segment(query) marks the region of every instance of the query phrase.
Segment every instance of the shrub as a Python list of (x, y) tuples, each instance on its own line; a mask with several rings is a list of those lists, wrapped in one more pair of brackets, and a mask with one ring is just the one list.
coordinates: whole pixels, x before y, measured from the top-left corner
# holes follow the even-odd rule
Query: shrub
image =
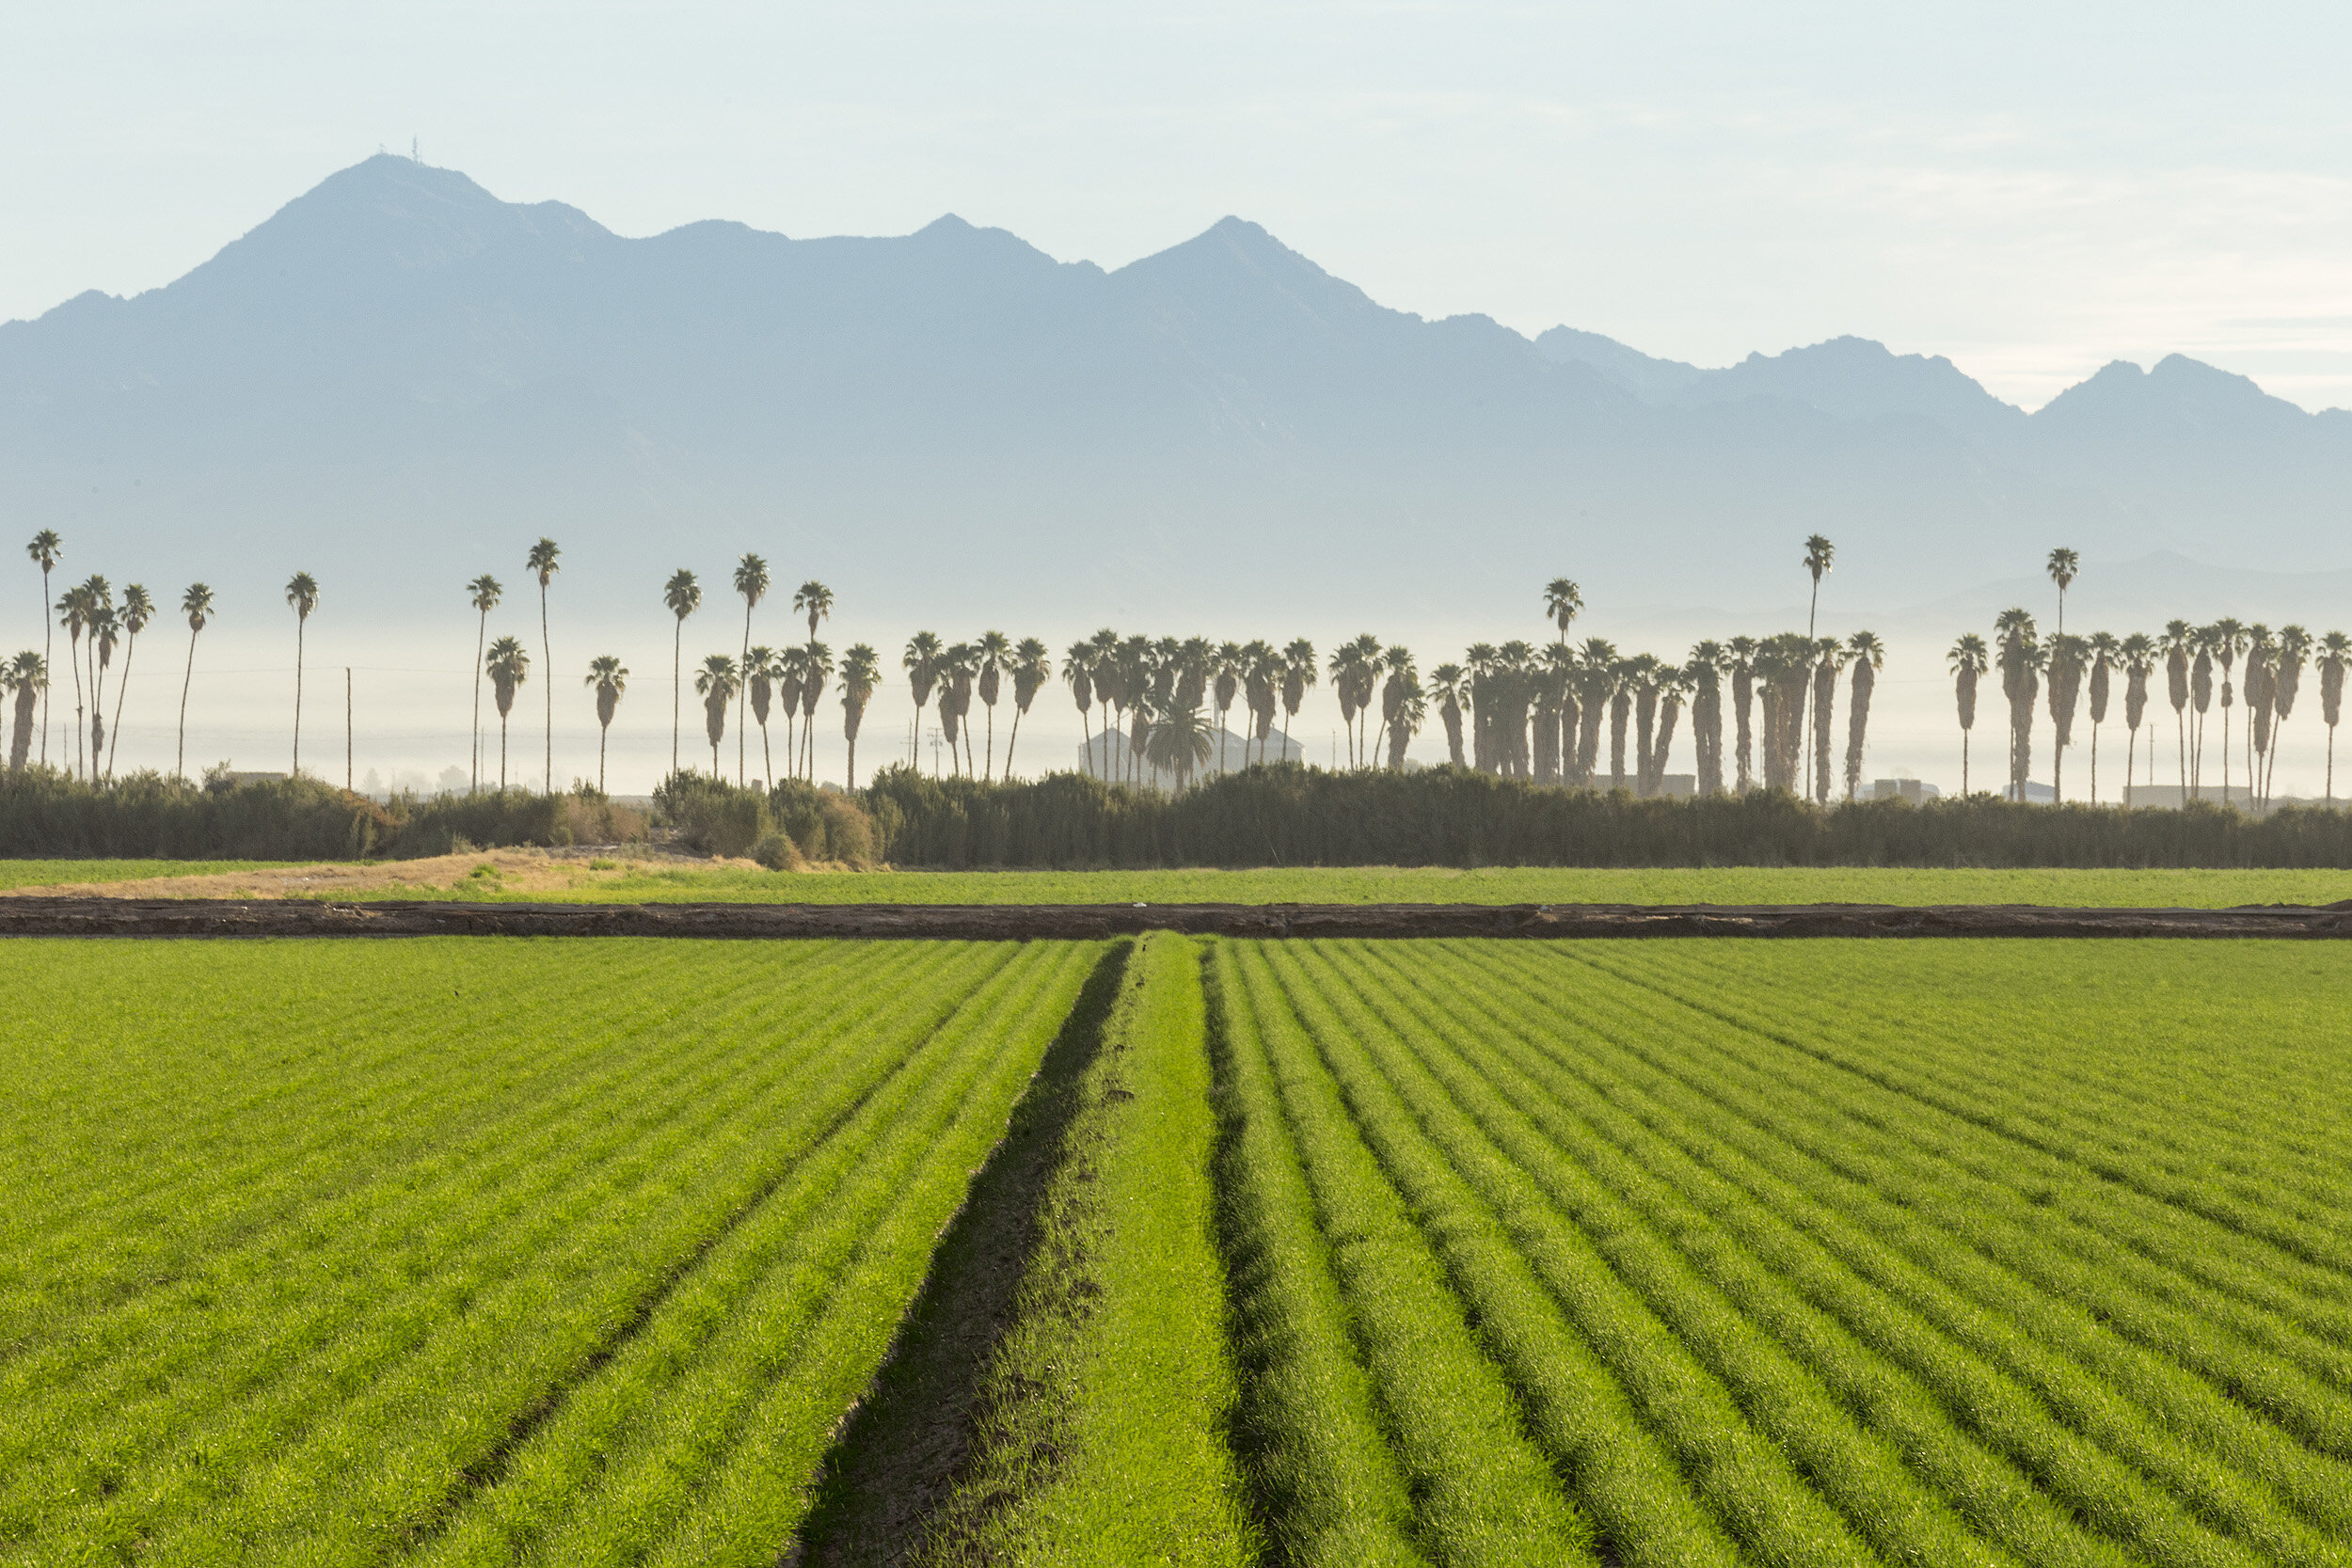
[(769, 832), (772, 825), (766, 796), (760, 790), (738, 787), (719, 779), (680, 770), (670, 775), (654, 792), (657, 820), (675, 833), (682, 844), (704, 854), (735, 857), (748, 855)]
[(878, 863), (878, 836), (873, 820), (852, 797), (837, 789), (818, 786), (803, 781), (788, 780), (777, 784), (770, 797), (769, 807), (778, 827), (804, 861), (839, 863), (863, 868)]

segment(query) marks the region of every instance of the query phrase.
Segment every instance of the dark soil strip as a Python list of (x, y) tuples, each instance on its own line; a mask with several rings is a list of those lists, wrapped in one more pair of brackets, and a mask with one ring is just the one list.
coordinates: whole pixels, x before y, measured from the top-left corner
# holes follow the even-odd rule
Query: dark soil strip
[(848, 1420), (829, 1454), (814, 1509), (786, 1562), (832, 1565), (894, 1564), (917, 1559), (984, 1440), (983, 1383), (995, 1352), (1025, 1313), (1055, 1306), (1022, 1299), (1022, 1287), (1043, 1238), (1038, 1216), (1043, 1197), (1070, 1153), (1072, 1126), (1083, 1106), (1082, 1079), (1100, 1050), (1131, 952), (1124, 944), (1104, 957), (1089, 982), (938, 1247), (927, 1282), (903, 1321), (871, 1390)]
[(368, 902), (13, 898), (0, 899), (0, 936), (185, 937), (611, 936), (743, 939), (818, 938), (1001, 940), (1096, 940), (1153, 930), (1257, 938), (1999, 937), (2352, 938), (2352, 900), (2322, 907), (2265, 906), (2221, 910), (2062, 908), (2036, 906), (1707, 905), (860, 905), (665, 903), (614, 905), (391, 901)]

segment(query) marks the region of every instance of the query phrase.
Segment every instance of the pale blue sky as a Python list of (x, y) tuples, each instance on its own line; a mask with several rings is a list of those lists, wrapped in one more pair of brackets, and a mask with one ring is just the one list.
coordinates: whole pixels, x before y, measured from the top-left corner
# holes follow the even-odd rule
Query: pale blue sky
[(946, 211), (1011, 230), (1056, 255), (1118, 265), (1240, 213), (1388, 304), (1434, 315), (1478, 309), (1531, 333), (1561, 321), (1707, 364), (1851, 331), (1954, 361), (2028, 407), (2108, 360), (2183, 351), (2244, 372), (2307, 405), (2352, 404), (2352, 121), (2343, 83), (2352, 12), (2320, 6), (1548, 4), (857, 5), (531, 3), (128, 3), (38, 6), (20, 0), (0, 10), (0, 319), (33, 314), (88, 286), (123, 293), (168, 281), (335, 168), (419, 136), (426, 161), (465, 170), (507, 199), (563, 198), (626, 234), (721, 215), (795, 234), (906, 232)]

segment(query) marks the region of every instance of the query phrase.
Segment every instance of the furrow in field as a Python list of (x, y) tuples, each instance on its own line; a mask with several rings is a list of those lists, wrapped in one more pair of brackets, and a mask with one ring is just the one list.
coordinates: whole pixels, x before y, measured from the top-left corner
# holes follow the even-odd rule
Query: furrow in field
[[(861, 1275), (878, 1267), (899, 1278), (891, 1259), (903, 1250), (920, 1269), (924, 1217), (954, 1208), (969, 1177), (969, 1150), (992, 1139), (1100, 951), (1074, 947), (1040, 958), (1002, 1010), (959, 1026), (935, 1074), (918, 1083), (906, 1074), (815, 1150), (749, 1221), (715, 1244), (645, 1319), (641, 1332), (619, 1343), (494, 1465), (475, 1465), (481, 1487), (452, 1501), (417, 1560), (442, 1564), (543, 1559), (578, 1564), (637, 1561), (663, 1541), (718, 1465), (742, 1443), (764, 1394), (806, 1359), (805, 1344), (843, 1302), (870, 1288)], [(729, 1542), (772, 1560), (787, 1537), (745, 1513)], [(870, 1373), (880, 1347), (867, 1357), (833, 1357), (827, 1373), (852, 1391)], [(778, 1500), (798, 1498), (809, 1471), (773, 1476)], [(817, 1431), (829, 1430), (851, 1398), (845, 1392)]]
[(1207, 966), (1208, 1035), (1219, 1120), (1216, 1169), (1220, 1241), (1232, 1293), (1233, 1354), (1242, 1373), (1237, 1441), (1277, 1560), (1305, 1568), (1417, 1564), (1425, 1561), (1414, 1539), (1412, 1489), (1381, 1430), (1374, 1378), (1351, 1333), (1348, 1307), (1293, 1132), (1283, 1115), (1257, 1016), (1230, 943), (1210, 948)]
[[(2151, 1489), (2153, 1479), (2181, 1485), (2221, 1531), (2245, 1535), (2274, 1560), (2339, 1560), (2312, 1527), (2296, 1520), (2272, 1491), (2205, 1454), (2150, 1431), (2145, 1415), (2058, 1356), (2020, 1354), (2008, 1321), (1963, 1304), (1840, 1227), (1800, 1190), (1764, 1180), (1687, 1131), (1722, 1113), (1702, 1097), (1660, 1113), (1637, 1071), (1624, 1071), (1581, 1031), (1550, 1038), (1543, 1009), (1492, 983), (1475, 988), (1491, 1022), (1469, 1051), (1481, 1073), (1625, 1195), (1744, 1306), (1818, 1368), (1874, 1424), (1901, 1434), (1916, 1464), (1964, 1506), (2015, 1509), (2028, 1500), (1997, 1489), (1982, 1492), (1983, 1468), (1945, 1469), (1959, 1457), (1936, 1428), (1955, 1423), (2100, 1527), (2168, 1560), (2227, 1560), (2233, 1551), (2167, 1495)], [(2030, 1505), (2008, 1526), (2013, 1544), (2034, 1560), (2049, 1560), (2049, 1531), (2064, 1538), (2074, 1521)], [(2073, 1417), (2087, 1403), (2098, 1413), (2085, 1433), (2053, 1419), (2042, 1400), (2055, 1389)], [(1882, 1359), (1900, 1368), (1915, 1394), (1896, 1402), (1869, 1367)], [(1593, 1028), (1594, 995), (1576, 996), (1581, 1021)], [(1440, 1013), (1429, 1015), (1433, 1033), (1448, 1028)], [(1915, 1449), (1919, 1435), (1940, 1440)]]
[[(373, 1419), (363, 1413), (407, 1388), (430, 1405), (452, 1385), (467, 1391), (457, 1408), (436, 1410), (435, 1419), (460, 1435), (501, 1424), (494, 1390), (511, 1386), (512, 1410), (527, 1407), (531, 1387), (548, 1387), (556, 1368), (585, 1354), (667, 1271), (802, 1153), (808, 1137), (843, 1118), (905, 1063), (906, 1054), (956, 1002), (933, 998), (898, 1022), (895, 1034), (856, 1052), (817, 1052), (813, 1077), (785, 1071), (754, 1073), (754, 1099), (666, 1131), (660, 1154), (634, 1148), (626, 1177), (502, 1217), (525, 1222), (493, 1256), (453, 1255), (399, 1310), (358, 1313), (325, 1343), (292, 1362), (275, 1381), (262, 1381), (211, 1425), (182, 1435), (160, 1458), (162, 1473), (126, 1487), (99, 1509), (103, 1522), (168, 1513), (171, 1497), (207, 1512), (220, 1509), (219, 1490), (251, 1479), (205, 1461), (206, 1454), (254, 1449), (283, 1454), (374, 1442)], [(457, 1376), (449, 1364), (469, 1355), (492, 1357), (495, 1373)], [(1002, 977), (1005, 949), (982, 957), (983, 973)]]
[(1278, 1097), (1297, 1142), (1307, 1181), (1352, 1314), (1358, 1344), (1375, 1380), (1388, 1438), (1409, 1480), (1422, 1544), (1439, 1562), (1587, 1560), (1591, 1528), (1567, 1502), (1548, 1460), (1527, 1435), (1509, 1382), (1481, 1347), (1440, 1259), (1416, 1219), (1414, 1203), (1394, 1184), (1365, 1136), (1380, 1141), (1385, 1131), (1352, 1110), (1269, 964), (1267, 950), (1255, 944), (1240, 949), (1238, 961)]
[[(1998, 1309), (2073, 1328), (2071, 1353), (2108, 1368), (2138, 1399), (2152, 1400), (2169, 1423), (2238, 1432), (2224, 1452), (2280, 1446), (2280, 1433), (2257, 1422), (2271, 1422), (2295, 1437), (2280, 1454), (2250, 1465), (2251, 1474), (2266, 1474), (2283, 1463), (2292, 1476), (2311, 1470), (2308, 1446), (2344, 1461), (2352, 1435), (2352, 1401), (2338, 1391), (2343, 1370), (2334, 1348), (2302, 1332), (2296, 1321), (2249, 1308), (2188, 1278), (2153, 1276), (2128, 1259), (2086, 1259), (2061, 1243), (2079, 1222), (1979, 1182), (1947, 1157), (1951, 1142), (1965, 1146), (1974, 1130), (1938, 1128), (1940, 1152), (1925, 1151), (1926, 1139), (1879, 1128), (1867, 1113), (1840, 1124), (1838, 1102), (1849, 1099), (1838, 1074), (1788, 1069), (1768, 1043), (1762, 1065), (1778, 1118), (1821, 1100), (1830, 1104), (1814, 1140), (1825, 1158), (1850, 1170), (1864, 1188), (1898, 1197), (1914, 1224), (1927, 1222), (1976, 1251), (2029, 1293), (2023, 1307), (2005, 1300)], [(2053, 1303), (2069, 1307), (2106, 1334), (2086, 1334), (2082, 1323), (2048, 1313)], [(2341, 1497), (2346, 1481), (2330, 1467), (2316, 1495)], [(1758, 1037), (1747, 1030), (1727, 1037), (1732, 1057)], [(2113, 1345), (2110, 1333), (2144, 1349), (2137, 1358)]]
[[(1319, 947), (1298, 960), (1322, 979), (1327, 1050), (1357, 1041), (1386, 1082), (1363, 1092), (1393, 1096), (1489, 1205), (1479, 1221), (1502, 1226), (1530, 1257), (1559, 1248), (1565, 1233), (1580, 1227), (1602, 1259), (1651, 1312), (1659, 1313), (1738, 1404), (1737, 1420), (1787, 1451), (1822, 1500), (1845, 1514), (1845, 1528), (1884, 1553), (1915, 1550), (1943, 1562), (2010, 1561), (1998, 1544), (1981, 1538), (1936, 1488), (1959, 1481), (1998, 1534), (2043, 1544), (2065, 1532), (2020, 1479), (1935, 1419), (1934, 1408), (1883, 1365), (1810, 1367), (1804, 1353), (1818, 1346), (1781, 1344), (1769, 1330), (1789, 1324), (1753, 1321), (1739, 1288), (1745, 1280), (1709, 1275), (1710, 1257), (1677, 1257), (1684, 1215), (1645, 1216), (1639, 1206), (1578, 1164), (1592, 1158), (1582, 1142), (1570, 1157), (1423, 1035), (1424, 1022), (1383, 992), (1377, 1005), (1360, 991), (1373, 981), (1338, 950)], [(1751, 1538), (1750, 1551), (1784, 1560), (1820, 1560), (1825, 1553), (1816, 1541), (1778, 1544)], [(1904, 1418), (1866, 1424), (1848, 1404), (1859, 1384), (1876, 1402), (1875, 1414)], [(1447, 1216), (1433, 1196), (1421, 1201), (1432, 1215)]]

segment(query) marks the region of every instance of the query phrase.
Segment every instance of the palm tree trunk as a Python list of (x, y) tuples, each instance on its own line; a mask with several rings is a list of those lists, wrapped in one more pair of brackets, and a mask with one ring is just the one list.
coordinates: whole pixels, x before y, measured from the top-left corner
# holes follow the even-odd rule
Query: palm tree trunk
[(2328, 806), (2332, 808), (2332, 757), (2335, 725), (2331, 723), (2328, 727), (2328, 735), (2327, 751), (2326, 787), (2326, 801)]
[(2092, 736), (2090, 753), (2090, 803), (2096, 806), (2098, 798), (2096, 768), (2097, 765), (2098, 727), (2095, 723), (2092, 727)]
[(477, 657), (474, 663), (472, 728), (469, 793), (478, 793), (482, 743), (480, 729), (480, 701), (486, 638), (486, 609), (480, 612), (477, 643)]
[(1017, 745), (1018, 728), (1023, 711), (1016, 706), (1016, 714), (1009, 739), (1007, 759), (1008, 780), (1011, 779), (1014, 752)]
[(184, 745), (185, 713), (192, 678), (193, 656), (198, 633), (192, 628), (186, 673), (183, 676), (183, 693), (179, 714), (177, 759), (174, 775), (184, 778)]
[(1963, 800), (1967, 798), (1969, 791), (1969, 731), (1963, 728)]
[(746, 721), (748, 695), (748, 642), (753, 607), (747, 596), (745, 626), (740, 664), (745, 673), (742, 689), (739, 690), (739, 711), (737, 724), (739, 739), (739, 788), (744, 784), (747, 772), (747, 725)]
[(2128, 806), (2136, 758), (2137, 731), (2135, 727), (2128, 732), (2126, 774), (2122, 804)]
[(125, 654), (125, 666), (118, 683), (118, 706), (115, 723), (108, 739), (106, 776), (110, 782), (114, 769), (115, 755), (119, 746), (124, 700), (127, 695), (127, 678), (135, 651), (136, 636), (135, 632), (126, 640)]
[[(44, 632), (43, 660), (45, 669), (54, 671), (54, 636), (55, 619), (49, 598), (51, 568), (44, 564), (42, 571), (42, 592)], [(50, 728), (49, 688), (44, 685), (41, 694), (41, 735), (40, 762), (45, 768), (47, 743)]]
[(297, 650), (297, 687), (293, 746), (293, 774), (299, 777), (299, 734), (303, 691), (303, 673), (305, 639), (307, 631), (307, 617), (298, 617)]
[(993, 781), (993, 724), (994, 702), (983, 704), (987, 711), (985, 716), (987, 770), (984, 776), (984, 782)]
[(548, 626), (547, 583), (542, 579), (543, 668), (546, 672), (545, 684), (545, 793), (552, 796), (552, 692), (555, 685), (551, 657), (551, 645)]
[[(773, 790), (772, 757), (767, 722), (763, 721), (759, 725), (763, 740), (763, 770), (767, 788), (771, 794)], [(787, 754), (790, 755), (790, 721), (787, 715)]]
[(501, 713), (501, 796), (505, 793), (507, 787), (508, 767), (508, 715)]
[(674, 716), (673, 737), (673, 773), (677, 773), (681, 728), (682, 696), (682, 674), (681, 670), (683, 616), (676, 619), (676, 633), (674, 642)]

